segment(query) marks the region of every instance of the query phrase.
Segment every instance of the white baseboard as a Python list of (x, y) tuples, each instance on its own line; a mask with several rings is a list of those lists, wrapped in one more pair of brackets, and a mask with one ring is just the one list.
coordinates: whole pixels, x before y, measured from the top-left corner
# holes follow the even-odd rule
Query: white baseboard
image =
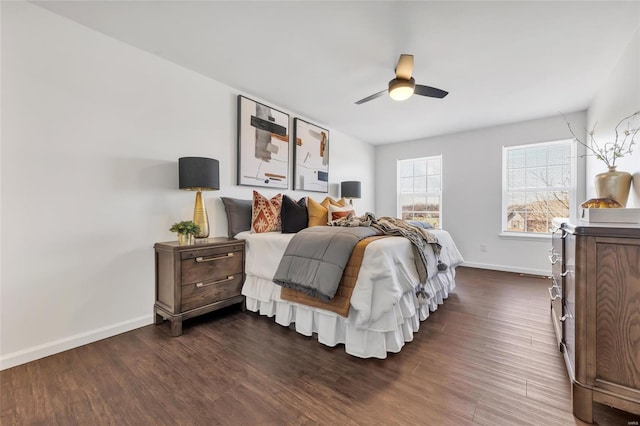
[(4, 355), (0, 357), (0, 371), (23, 364), (55, 354), (129, 331), (148, 325), (153, 323), (153, 315), (146, 315), (115, 324), (107, 326), (54, 341)]
[(517, 273), (523, 274), (543, 276), (546, 277), (551, 275), (551, 269), (546, 270), (530, 268), (514, 267), (502, 265), (488, 264), (481, 263), (475, 262), (465, 262), (460, 265), (475, 268), (486, 269)]

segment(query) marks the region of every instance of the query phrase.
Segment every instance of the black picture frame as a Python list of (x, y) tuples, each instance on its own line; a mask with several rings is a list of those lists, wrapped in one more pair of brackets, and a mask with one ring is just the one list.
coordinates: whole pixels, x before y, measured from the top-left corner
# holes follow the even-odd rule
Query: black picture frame
[(307, 191), (329, 193), (329, 148), (330, 134), (329, 130), (304, 120), (296, 117), (293, 126), (293, 139), (294, 143), (293, 156), (293, 189)]
[(289, 183), (289, 114), (241, 95), (238, 95), (237, 160), (237, 181), (238, 185), (267, 187), (279, 189), (288, 189)]

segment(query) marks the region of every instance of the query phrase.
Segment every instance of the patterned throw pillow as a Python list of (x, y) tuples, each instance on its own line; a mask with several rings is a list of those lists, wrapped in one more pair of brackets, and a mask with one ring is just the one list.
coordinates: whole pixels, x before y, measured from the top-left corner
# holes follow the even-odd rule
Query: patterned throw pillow
[(251, 228), (251, 233), (260, 233), (274, 231), (281, 231), (281, 216), (282, 194), (278, 194), (269, 200), (258, 192), (254, 190), (253, 195), (252, 217)]

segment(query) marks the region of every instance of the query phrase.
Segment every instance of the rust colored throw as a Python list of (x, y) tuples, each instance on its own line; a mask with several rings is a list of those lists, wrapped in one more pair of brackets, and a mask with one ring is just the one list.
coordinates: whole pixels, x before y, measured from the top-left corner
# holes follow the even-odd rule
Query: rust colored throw
[(281, 289), (281, 299), (305, 305), (328, 310), (344, 317), (348, 316), (350, 304), (351, 296), (355, 287), (359, 272), (367, 245), (379, 239), (391, 237), (387, 235), (377, 235), (362, 239), (356, 245), (351, 254), (348, 262), (345, 268), (337, 290), (335, 295), (329, 302), (324, 302), (316, 298), (311, 297), (302, 292), (283, 287)]

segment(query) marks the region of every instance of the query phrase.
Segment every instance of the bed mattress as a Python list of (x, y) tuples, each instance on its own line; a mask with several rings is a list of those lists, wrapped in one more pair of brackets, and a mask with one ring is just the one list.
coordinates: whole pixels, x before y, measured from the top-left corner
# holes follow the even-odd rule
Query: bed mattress
[(421, 322), (445, 300), (455, 287), (455, 269), (463, 260), (449, 233), (443, 230), (430, 230), (438, 239), (441, 246), (440, 260), (450, 266), (446, 271), (438, 272), (436, 256), (431, 249), (427, 250), (428, 264), (428, 279), (426, 287), (431, 296), (427, 303), (420, 305), (414, 293), (419, 282), (410, 242), (406, 238), (396, 237), (380, 239), (368, 245), (353, 293), (348, 318), (343, 317), (329, 311), (282, 300), (279, 295), (281, 287), (271, 282), (288, 243), (294, 234), (283, 234), (278, 232), (260, 233), (241, 232), (234, 237), (246, 241), (246, 278), (242, 291), (246, 299), (247, 309), (275, 319), (278, 324), (285, 326), (294, 324), (297, 332), (309, 336), (316, 334), (319, 342), (329, 346), (344, 344), (347, 353), (360, 357), (386, 358), (388, 352), (399, 352), (406, 342), (413, 340), (413, 334), (418, 331)]

